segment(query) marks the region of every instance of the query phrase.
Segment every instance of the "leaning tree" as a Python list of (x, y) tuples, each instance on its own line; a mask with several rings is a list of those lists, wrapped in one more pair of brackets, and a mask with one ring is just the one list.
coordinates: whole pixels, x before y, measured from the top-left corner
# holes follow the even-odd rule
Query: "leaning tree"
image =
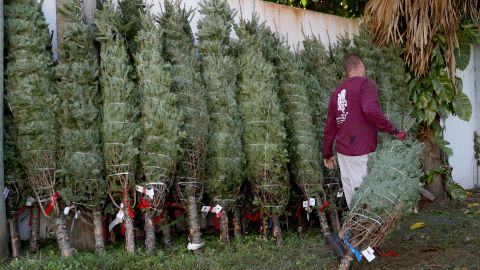
[(282, 242), (282, 235), (279, 217), (284, 211), (289, 198), (289, 178), (287, 166), (288, 157), (285, 126), (284, 126), (285, 116), (281, 109), (281, 104), (274, 87), (275, 76), (273, 64), (269, 62), (262, 56), (260, 41), (245, 28), (248, 22), (242, 21), (236, 32), (240, 39), (237, 49), (237, 60), (239, 72), (238, 77), (238, 83), (239, 89), (238, 98), (244, 132), (243, 133), (243, 140), (247, 163), (246, 169), (247, 177), (252, 183), (255, 194), (255, 199), (266, 213), (272, 218), (274, 236), (278, 247)]
[(152, 220), (154, 216), (164, 210), (163, 206), (173, 180), (177, 161), (180, 155), (180, 146), (183, 133), (179, 130), (183, 123), (183, 114), (177, 106), (178, 101), (177, 94), (171, 90), (172, 79), (169, 70), (170, 66), (165, 61), (162, 56), (163, 46), (162, 40), (163, 32), (151, 16), (142, 16), (142, 27), (135, 38), (136, 48), (135, 58), (140, 98), (140, 125), (142, 129), (142, 135), (140, 139), (140, 153), (139, 157), (140, 163), (140, 180), (136, 190), (141, 193), (139, 206), (144, 213), (144, 223), (146, 236), (145, 243), (148, 252), (154, 255), (156, 246), (155, 235), (155, 228)]
[[(403, 56), (413, 76), (410, 82), (409, 92), (417, 121), (422, 124), (419, 136), (425, 144), (424, 153), (425, 164), (424, 168), (428, 175), (434, 173), (446, 165), (442, 152), (450, 155), (454, 152), (447, 147), (448, 142), (443, 139), (443, 129), (439, 121), (451, 115), (456, 115), (463, 120), (469, 120), (472, 112), (471, 104), (466, 94), (462, 92), (461, 80), (455, 76), (456, 68), (465, 69), (468, 64), (470, 56), (470, 43), (477, 42), (480, 38), (478, 30), (478, 21), (480, 17), (480, 1), (476, 0), (458, 1), (453, 0), (441, 1), (392, 1), (370, 0), (365, 8), (366, 23), (370, 27), (375, 44), (382, 46), (389, 44), (405, 47)], [(444, 201), (444, 179), (441, 174), (436, 174), (427, 188), (437, 197), (440, 202)]]
[(197, 254), (201, 252), (202, 244), (198, 213), (198, 202), (202, 199), (204, 187), (209, 118), (207, 107), (205, 88), (202, 81), (199, 63), (196, 56), (192, 31), (190, 26), (190, 22), (193, 11), (183, 8), (180, 1), (164, 1), (164, 9), (160, 21), (163, 32), (165, 43), (163, 47), (165, 57), (172, 66), (173, 91), (179, 96), (178, 105), (182, 110), (185, 118), (183, 128), (185, 135), (182, 145), (183, 153), (176, 172), (176, 181), (177, 193), (186, 210), (189, 233), (189, 242), (188, 249)]
[(245, 156), (242, 150), (241, 130), (238, 107), (235, 97), (237, 92), (235, 82), (237, 72), (233, 57), (231, 55), (230, 35), (233, 24), (234, 12), (225, 0), (206, 0), (200, 3), (200, 12), (204, 17), (198, 22), (198, 37), (202, 60), (203, 77), (207, 93), (209, 113), (211, 117), (209, 145), (207, 157), (207, 175), (206, 188), (208, 193), (214, 196), (214, 202), (221, 206), (221, 238), (224, 242), (228, 242), (228, 222), (227, 211), (235, 206), (238, 196), (243, 177), (243, 169), (245, 161)]
[(126, 248), (129, 253), (135, 253), (135, 244), (133, 223), (135, 200), (135, 176), (138, 160), (138, 139), (140, 131), (138, 122), (137, 95), (132, 79), (132, 68), (129, 64), (129, 57), (122, 32), (118, 28), (120, 17), (118, 13), (111, 4), (105, 3), (101, 10), (97, 10), (95, 17), (95, 23), (97, 38), (101, 45), (100, 52), (100, 83), (103, 102), (102, 111), (103, 115), (102, 130), (103, 152), (106, 174), (107, 193), (113, 203), (119, 210), (115, 219), (110, 226), (110, 230), (114, 225), (124, 222)]
[(51, 50), (51, 42), (47, 26), (38, 1), (7, 1), (5, 6), (6, 26), (5, 30), (6, 34), (7, 61), (6, 72), (6, 90), (7, 100), (13, 115), (13, 120), (17, 130), (17, 145), (21, 162), (26, 169), (28, 186), (32, 190), (37, 202), (33, 208), (32, 229), (30, 247), (31, 251), (38, 251), (39, 214), (38, 205), (43, 214), (49, 218), (51, 213), (55, 218), (56, 236), (62, 256), (70, 256), (73, 252), (67, 234), (63, 213), (59, 208), (59, 200), (58, 185), (56, 176), (57, 166), (57, 155), (56, 150), (58, 130), (55, 118), (55, 112), (58, 104), (53, 83), (53, 62)]
[(59, 144), (58, 142), (59, 164), (60, 194), (66, 206), (65, 213), (72, 211), (76, 220), (79, 216), (80, 211), (91, 211), (93, 215), (95, 243), (95, 249), (99, 252), (104, 250), (102, 207), (105, 199), (105, 183), (103, 173), (103, 161), (100, 142), (101, 138), (101, 114), (100, 110), (101, 98), (98, 86), (98, 66), (93, 45), (93, 38), (88, 24), (82, 12), (83, 6), (81, 1), (75, 0), (66, 0), (63, 5), (64, 25), (62, 32), (62, 42), (59, 48), (59, 63), (55, 70), (57, 79), (55, 86), (59, 101), (59, 108), (56, 113), (60, 129)]

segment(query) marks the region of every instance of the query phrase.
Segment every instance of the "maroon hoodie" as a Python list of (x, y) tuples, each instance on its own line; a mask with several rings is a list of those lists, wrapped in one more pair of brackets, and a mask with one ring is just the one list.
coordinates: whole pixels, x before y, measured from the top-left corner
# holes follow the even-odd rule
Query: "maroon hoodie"
[(323, 154), (325, 159), (333, 157), (333, 143), (336, 138), (336, 151), (344, 155), (353, 156), (358, 156), (370, 153), (375, 151), (377, 146), (377, 138), (378, 130), (385, 132), (392, 133), (396, 127), (385, 117), (379, 105), (378, 98), (378, 85), (372, 80), (364, 77), (356, 76), (347, 79), (335, 89), (330, 98), (328, 109), (327, 118), (324, 130), (324, 135)]

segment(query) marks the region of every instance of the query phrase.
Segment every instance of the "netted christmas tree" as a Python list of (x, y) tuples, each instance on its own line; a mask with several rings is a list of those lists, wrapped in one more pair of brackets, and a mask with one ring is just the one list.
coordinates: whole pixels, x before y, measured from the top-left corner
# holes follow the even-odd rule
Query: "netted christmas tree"
[[(7, 53), (6, 86), (7, 100), (12, 112), (17, 130), (17, 143), (21, 162), (26, 169), (28, 185), (33, 192), (42, 212), (48, 217), (51, 212), (55, 217), (56, 236), (62, 256), (71, 256), (72, 250), (65, 227), (63, 215), (58, 206), (58, 187), (56, 179), (56, 159), (57, 127), (55, 119), (55, 111), (57, 107), (57, 101), (53, 85), (53, 80), (51, 44), (47, 26), (38, 3), (38, 1), (8, 1), (5, 6), (6, 26), (6, 43)], [(38, 251), (37, 243), (39, 218), (38, 210), (34, 208), (32, 224), (31, 251)]]
[(247, 177), (251, 182), (255, 193), (255, 201), (259, 203), (263, 210), (272, 218), (273, 230), (277, 245), (282, 245), (282, 235), (279, 217), (284, 211), (289, 198), (289, 179), (287, 165), (288, 157), (286, 137), (286, 132), (284, 126), (285, 116), (281, 110), (281, 105), (273, 84), (275, 77), (273, 65), (262, 56), (259, 40), (242, 27), (247, 22), (243, 22), (236, 30), (240, 39), (237, 50), (238, 54), (237, 59), (239, 72), (238, 79), (239, 90), (238, 97), (242, 121), (244, 129), (243, 140), (247, 163), (246, 169)]
[(162, 38), (162, 32), (158, 24), (150, 16), (142, 16), (142, 28), (138, 33), (136, 38), (137, 50), (135, 57), (136, 67), (138, 76), (140, 99), (140, 110), (141, 114), (140, 123), (143, 130), (140, 145), (140, 151), (141, 181), (137, 187), (137, 191), (141, 192), (139, 207), (143, 210), (146, 236), (145, 243), (149, 253), (154, 254), (156, 245), (155, 236), (155, 229), (152, 218), (163, 210), (163, 206), (173, 180), (177, 161), (180, 155), (180, 144), (184, 133), (179, 130), (183, 123), (183, 114), (177, 107), (177, 95), (171, 91), (172, 80), (168, 64), (164, 60), (162, 54), (163, 49)]
[(124, 222), (126, 246), (127, 252), (134, 253), (135, 247), (133, 225), (133, 209), (135, 202), (131, 198), (135, 198), (135, 176), (138, 160), (138, 139), (140, 131), (138, 121), (138, 111), (137, 106), (138, 96), (131, 78), (132, 74), (132, 68), (129, 64), (129, 59), (123, 35), (118, 27), (120, 18), (117, 12), (110, 3), (105, 3), (102, 8), (96, 12), (95, 21), (97, 40), (101, 43), (100, 58), (100, 83), (103, 102), (103, 120), (102, 131), (104, 148), (103, 152), (106, 171), (107, 191), (113, 203), (119, 210), (117, 217), (112, 225)]
[[(355, 191), (352, 201), (352, 206), (346, 218), (339, 236), (355, 248), (361, 251), (370, 246), (378, 246), (399, 221), (402, 214), (411, 211), (419, 199), (420, 181), (422, 162), (422, 151), (423, 145), (415, 139), (416, 126), (411, 114), (407, 84), (409, 76), (404, 67), (404, 63), (400, 56), (402, 50), (391, 47), (375, 47), (368, 32), (362, 27), (360, 33), (353, 37), (353, 47), (346, 46), (347, 42), (339, 43), (332, 55), (335, 63), (340, 64), (340, 51), (348, 51), (355, 52), (362, 57), (366, 67), (368, 77), (376, 80), (379, 86), (379, 99), (382, 109), (387, 117), (393, 121), (398, 129), (407, 131), (409, 138), (406, 142), (399, 141), (389, 134), (381, 134), (377, 151), (369, 156), (368, 173), (360, 187)], [(342, 261), (340, 268), (347, 269), (354, 255), (350, 255)]]
[(243, 170), (245, 162), (245, 156), (242, 150), (241, 135), (241, 128), (238, 107), (235, 97), (237, 92), (235, 82), (237, 72), (233, 57), (231, 55), (230, 34), (233, 23), (234, 12), (225, 0), (205, 0), (200, 3), (200, 12), (204, 17), (198, 22), (198, 31), (199, 44), (202, 57), (202, 67), (204, 83), (207, 91), (208, 107), (211, 118), (210, 133), (209, 141), (206, 189), (209, 194), (214, 197), (214, 202), (222, 207), (221, 216), (221, 237), (223, 241), (228, 242), (228, 225), (227, 210), (235, 206), (243, 177)]
[(324, 237), (330, 234), (325, 212), (329, 204), (329, 201), (323, 189), (323, 165), (317, 137), (312, 115), (313, 111), (309, 98), (307, 84), (307, 77), (303, 75), (302, 64), (297, 56), (286, 47), (280, 44), (278, 48), (277, 69), (277, 77), (280, 83), (280, 87), (279, 95), (282, 101), (283, 109), (287, 116), (286, 124), (288, 137), (290, 164), (290, 168), (293, 179), (303, 192), (306, 205), (307, 217), (309, 217), (311, 212), (315, 209), (319, 217)]
[(64, 26), (62, 33), (62, 42), (59, 49), (59, 64), (56, 68), (57, 81), (55, 85), (60, 103), (57, 115), (60, 128), (59, 149), (59, 176), (61, 189), (60, 194), (69, 212), (74, 214), (74, 219), (78, 219), (80, 211), (87, 211), (93, 213), (95, 244), (96, 251), (104, 251), (102, 207), (106, 198), (103, 170), (103, 161), (100, 142), (101, 138), (101, 98), (98, 86), (98, 69), (97, 60), (94, 54), (93, 39), (86, 19), (82, 13), (83, 7), (82, 1), (76, 0), (66, 0), (63, 4)]
[(178, 105), (182, 110), (185, 118), (182, 129), (186, 136), (182, 142), (183, 154), (178, 165), (176, 182), (177, 192), (185, 208), (187, 215), (189, 242), (189, 249), (195, 253), (199, 253), (203, 244), (201, 238), (197, 203), (202, 199), (204, 187), (209, 118), (207, 108), (205, 88), (202, 81), (199, 64), (195, 51), (192, 31), (189, 23), (193, 12), (182, 7), (181, 1), (164, 1), (164, 11), (160, 19), (165, 41), (164, 50), (165, 57), (172, 66), (173, 90), (179, 96)]

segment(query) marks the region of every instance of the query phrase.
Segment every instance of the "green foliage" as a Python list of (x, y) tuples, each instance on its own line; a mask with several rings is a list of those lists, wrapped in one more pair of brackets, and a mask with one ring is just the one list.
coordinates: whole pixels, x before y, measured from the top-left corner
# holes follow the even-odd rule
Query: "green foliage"
[(234, 60), (230, 53), (231, 48), (229, 43), (234, 14), (225, 0), (206, 0), (200, 3), (200, 14), (205, 16), (198, 22), (198, 35), (202, 57), (202, 64), (203, 78), (207, 92), (208, 108), (211, 117), (209, 145), (207, 157), (207, 174), (206, 189), (213, 196), (227, 197), (235, 196), (239, 189), (243, 176), (243, 169), (245, 162), (245, 156), (242, 150), (240, 121), (237, 102), (235, 98), (236, 94), (236, 88), (235, 81), (237, 73)]
[(475, 158), (477, 162), (477, 165), (480, 165), (480, 136), (475, 130), (474, 132), (474, 148)]
[(288, 156), (284, 124), (285, 116), (281, 110), (281, 105), (273, 84), (275, 77), (273, 65), (263, 57), (257, 39), (244, 28), (238, 26), (236, 30), (240, 40), (236, 51), (238, 52), (237, 60), (239, 72), (238, 77), (239, 91), (237, 95), (244, 129), (243, 140), (247, 163), (246, 169), (248, 179), (251, 181), (256, 194), (256, 199), (268, 213), (282, 213), (288, 201), (289, 192), (287, 164)]
[[(171, 91), (172, 78), (169, 71), (170, 67), (164, 60), (162, 54), (163, 47), (162, 40), (162, 32), (159, 26), (151, 17), (143, 16), (142, 28), (138, 33), (136, 38), (137, 50), (135, 56), (136, 68), (138, 76), (138, 84), (140, 96), (140, 110), (141, 114), (140, 123), (143, 130), (140, 145), (140, 160), (141, 170), (146, 183), (163, 182), (168, 188), (171, 184), (171, 180), (181, 149), (180, 145), (183, 134), (180, 129), (183, 123), (183, 116), (177, 107), (178, 100), (176, 94)], [(158, 195), (163, 198), (159, 201), (157, 206), (162, 206), (167, 193)]]
[(180, 179), (179, 181), (193, 182), (198, 191), (202, 191), (203, 187), (208, 135), (209, 115), (208, 116), (205, 88), (202, 81), (199, 62), (196, 57), (192, 31), (189, 24), (193, 11), (184, 9), (180, 1), (171, 2), (166, 0), (164, 3), (164, 11), (160, 18), (160, 22), (163, 32), (163, 38), (165, 42), (163, 47), (165, 59), (169, 61), (172, 67), (171, 71), (173, 91), (178, 95), (178, 106), (182, 109), (184, 116), (184, 124), (182, 128), (186, 135), (182, 143), (182, 147), (184, 151), (177, 173)]
[(136, 52), (138, 44), (136, 44), (135, 40), (139, 31), (141, 30), (142, 26), (142, 19), (146, 13), (146, 5), (143, 0), (119, 0), (118, 3), (119, 12), (121, 13), (120, 23), (121, 21), (121, 32), (124, 36), (126, 40), (128, 50), (132, 57), (133, 57)]
[(57, 101), (53, 84), (53, 73), (52, 69), (53, 63), (50, 47), (50, 38), (46, 24), (39, 5), (37, 1), (5, 1), (5, 36), (6, 58), (5, 84), (6, 100), (12, 113), (19, 160), (26, 170), (29, 187), (37, 192), (38, 196), (45, 199), (50, 197), (55, 187), (54, 172), (56, 168), (55, 160), (57, 137), (57, 128), (54, 115), (57, 108)]
[(369, 168), (368, 173), (364, 178), (362, 185), (356, 191), (352, 199), (352, 204), (351, 213), (368, 210), (373, 219), (377, 215), (384, 216), (385, 211), (390, 211), (399, 207), (403, 211), (410, 211), (417, 202), (419, 198), (420, 181), (422, 162), (421, 152), (423, 147), (422, 143), (411, 141), (406, 143), (393, 139), (389, 143), (383, 145), (374, 153), (369, 156)]
[(77, 204), (97, 208), (101, 207), (105, 198), (105, 186), (103, 174), (103, 161), (100, 142), (101, 138), (101, 126), (100, 109), (101, 99), (98, 87), (98, 67), (96, 58), (93, 53), (93, 43), (88, 24), (82, 14), (82, 8), (79, 1), (67, 0), (63, 3), (64, 27), (62, 41), (59, 51), (60, 62), (56, 69), (57, 81), (55, 85), (60, 103), (59, 109), (56, 116), (60, 125), (59, 154), (59, 171), (61, 182), (61, 197), (67, 205)]
[[(137, 165), (138, 149), (138, 137), (140, 132), (138, 122), (138, 110), (136, 106), (138, 99), (134, 84), (131, 80), (132, 68), (129, 64), (129, 59), (123, 37), (118, 29), (120, 19), (118, 14), (110, 5), (104, 4), (103, 9), (96, 12), (95, 23), (97, 38), (101, 43), (100, 58), (100, 83), (103, 102), (103, 122), (102, 131), (104, 147), (103, 152), (106, 169), (109, 192), (132, 189)], [(128, 180), (122, 184), (116, 181), (122, 178)]]
[(366, 0), (265, 0), (263, 1), (273, 2), (286, 5), (293, 7), (298, 7), (310, 10), (341, 16), (350, 18), (354, 18), (359, 17), (363, 15), (363, 11), (365, 6), (368, 1)]

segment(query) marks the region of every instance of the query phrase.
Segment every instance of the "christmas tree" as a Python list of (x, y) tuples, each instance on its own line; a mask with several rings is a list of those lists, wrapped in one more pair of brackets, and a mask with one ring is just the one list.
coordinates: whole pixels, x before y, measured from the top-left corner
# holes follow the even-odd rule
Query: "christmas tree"
[(139, 113), (137, 107), (138, 96), (131, 78), (132, 74), (132, 68), (129, 64), (129, 59), (123, 35), (119, 29), (120, 21), (120, 16), (110, 4), (106, 3), (95, 15), (95, 22), (97, 37), (101, 44), (100, 57), (100, 83), (103, 102), (103, 122), (102, 131), (104, 147), (103, 152), (106, 171), (107, 191), (116, 207), (120, 210), (115, 221), (120, 222), (124, 221), (125, 227), (126, 248), (128, 252), (134, 253), (135, 247), (133, 225), (133, 210), (134, 204), (131, 199), (134, 195), (135, 177), (138, 160), (138, 139), (140, 132), (138, 121)]
[[(7, 53), (6, 86), (7, 99), (13, 115), (17, 131), (17, 145), (22, 165), (25, 167), (29, 186), (35, 195), (37, 202), (47, 202), (47, 205), (38, 204), (44, 214), (48, 217), (52, 210), (55, 216), (56, 236), (62, 256), (69, 256), (73, 253), (66, 231), (63, 216), (58, 206), (58, 193), (56, 179), (56, 157), (57, 127), (55, 119), (55, 111), (57, 107), (57, 101), (53, 85), (53, 62), (50, 47), (50, 39), (46, 24), (37, 1), (8, 1), (5, 6), (6, 24), (6, 41)], [(38, 246), (37, 242), (39, 217), (35, 208), (32, 224), (31, 251), (38, 251)]]
[(283, 107), (283, 109), (287, 116), (286, 124), (288, 137), (290, 164), (290, 168), (293, 179), (303, 192), (305, 197), (303, 201), (308, 201), (307, 206), (303, 208), (307, 211), (307, 217), (313, 209), (317, 209), (323, 233), (326, 237), (330, 234), (324, 208), (328, 207), (326, 195), (323, 189), (323, 167), (319, 143), (312, 115), (314, 114), (309, 99), (307, 84), (308, 82), (307, 77), (302, 74), (303, 66), (298, 57), (286, 47), (279, 43), (277, 59), (273, 60), (277, 63), (277, 77), (280, 83), (279, 88), (279, 92)]
[(193, 12), (182, 7), (181, 1), (164, 1), (164, 11), (160, 19), (165, 41), (164, 50), (165, 57), (172, 66), (173, 90), (179, 96), (178, 105), (182, 110), (185, 117), (184, 124), (182, 128), (186, 136), (182, 142), (183, 154), (177, 168), (177, 192), (186, 210), (189, 233), (189, 249), (196, 253), (201, 251), (202, 242), (198, 214), (198, 203), (203, 196), (209, 120), (206, 101), (206, 95), (201, 76), (199, 63), (196, 57), (192, 31), (189, 23)]
[(281, 110), (281, 105), (273, 84), (275, 77), (273, 65), (263, 57), (258, 39), (244, 28), (244, 20), (237, 29), (237, 34), (240, 39), (238, 46), (238, 55), (237, 59), (239, 72), (238, 79), (239, 90), (238, 97), (242, 121), (244, 129), (243, 140), (247, 163), (246, 170), (248, 178), (252, 183), (255, 194), (255, 200), (272, 219), (277, 245), (281, 245), (282, 239), (279, 216), (283, 213), (289, 198), (288, 172), (287, 167), (288, 156), (284, 124), (285, 116)]
[(145, 226), (147, 251), (151, 254), (155, 254), (155, 230), (152, 220), (155, 214), (159, 214), (162, 209), (174, 176), (177, 161), (180, 155), (180, 145), (183, 134), (180, 130), (183, 123), (183, 114), (177, 107), (177, 95), (171, 91), (172, 78), (169, 70), (170, 66), (164, 61), (162, 54), (163, 47), (162, 40), (162, 32), (159, 26), (151, 17), (142, 16), (142, 28), (138, 33), (136, 38), (137, 50), (135, 57), (136, 67), (139, 81), (140, 105), (141, 118), (140, 123), (143, 130), (140, 145), (140, 163), (143, 182), (138, 186), (141, 193), (139, 206), (143, 209)]
[(59, 149), (59, 167), (61, 186), (60, 194), (65, 204), (74, 214), (76, 219), (80, 216), (78, 211), (93, 211), (93, 219), (95, 226), (95, 247), (97, 251), (104, 251), (102, 211), (103, 203), (106, 198), (103, 170), (103, 161), (100, 142), (101, 138), (101, 119), (100, 110), (101, 98), (98, 87), (98, 69), (97, 60), (94, 55), (93, 40), (90, 29), (82, 12), (81, 0), (65, 0), (63, 6), (64, 24), (62, 42), (59, 49), (59, 64), (56, 68), (56, 74), (57, 78), (56, 87), (60, 103), (57, 115), (60, 128)]
[(230, 34), (233, 23), (234, 12), (230, 8), (225, 0), (206, 0), (200, 3), (200, 13), (205, 16), (199, 21), (198, 27), (199, 31), (198, 35), (202, 60), (203, 77), (207, 91), (208, 107), (211, 118), (211, 130), (209, 140), (206, 191), (214, 197), (214, 202), (223, 207), (221, 214), (221, 237), (223, 241), (228, 242), (228, 225), (227, 210), (235, 204), (243, 177), (243, 169), (245, 162), (245, 157), (242, 150), (240, 121), (237, 102), (235, 98), (237, 89), (235, 84), (236, 70), (234, 60), (231, 55)]

